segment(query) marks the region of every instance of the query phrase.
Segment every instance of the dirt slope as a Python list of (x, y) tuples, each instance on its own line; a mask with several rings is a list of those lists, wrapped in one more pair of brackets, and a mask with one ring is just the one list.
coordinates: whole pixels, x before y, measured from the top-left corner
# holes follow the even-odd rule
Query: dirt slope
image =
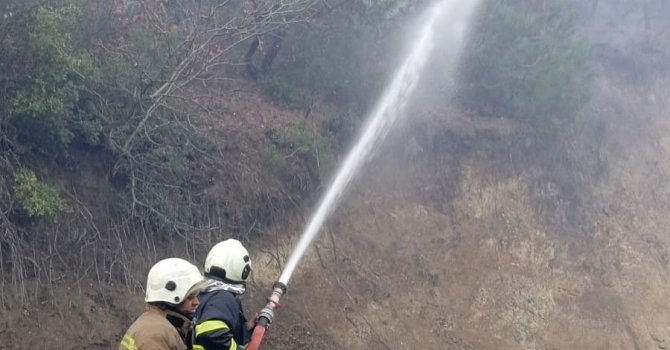
[[(362, 173), (289, 283), (289, 291), (267, 338), (266, 349), (566, 349), (663, 349), (670, 345), (668, 294), (670, 254), (670, 133), (668, 80), (659, 79), (643, 85), (631, 85), (602, 77), (593, 102), (584, 111), (576, 126), (562, 134), (559, 148), (549, 151), (522, 126), (505, 120), (482, 119), (447, 110), (419, 110)], [(141, 309), (142, 268), (128, 277), (132, 285), (114, 282), (94, 262), (86, 281), (64, 273), (40, 295), (26, 298), (57, 301), (33, 304), (19, 312), (3, 313), (0, 349), (11, 348), (95, 349), (111, 349)], [(255, 263), (255, 271), (245, 303), (250, 314), (259, 309), (280, 271), (277, 261), (285, 261), (310, 212), (306, 209), (303, 214), (278, 222), (249, 242)], [(127, 241), (128, 252), (136, 255), (135, 263), (142, 267), (161, 255)], [(278, 110), (273, 124), (292, 119), (285, 110)], [(1, 296), (6, 310), (11, 309), (7, 295)], [(28, 283), (16, 295), (33, 289)], [(263, 104), (263, 115), (274, 107)], [(245, 171), (258, 174), (248, 163)], [(174, 252), (183, 244), (174, 242)]]
[[(574, 129), (565, 134), (560, 150), (551, 154), (534, 152), (535, 143), (520, 126), (508, 122), (462, 117), (448, 111), (427, 113), (416, 118), (364, 175), (293, 278), (275, 329), (268, 338), (275, 348), (400, 349), (663, 349), (670, 345), (670, 307), (668, 303), (670, 251), (670, 135), (668, 82), (660, 79), (648, 85), (623, 85), (603, 77), (593, 100)], [(273, 275), (256, 276), (268, 285)], [(285, 345), (296, 340), (298, 348)], [(425, 126), (445, 125), (443, 129)]]
[[(562, 132), (557, 146), (551, 148), (521, 125), (505, 120), (483, 119), (448, 110), (418, 110), (362, 173), (291, 280), (278, 317), (267, 338), (266, 349), (504, 349), (555, 350), (590, 349), (664, 349), (670, 346), (669, 268), (670, 264), (670, 104), (670, 79), (659, 77), (635, 84), (602, 75), (592, 102), (582, 113), (575, 126)], [(35, 285), (46, 285), (44, 280), (27, 281), (25, 285), (2, 287), (0, 291), (35, 300), (56, 300), (52, 302), (33, 302), (17, 312), (9, 295), (0, 294), (4, 312), (0, 321), (0, 348), (113, 349), (127, 326), (139, 314), (145, 268), (167, 253), (154, 251), (142, 242), (119, 236), (126, 250), (116, 256), (112, 247), (97, 248), (120, 263), (134, 264), (133, 274), (122, 279), (92, 261), (85, 278), (54, 270), (52, 282), (37, 295), (29, 295)], [(223, 133), (242, 135), (224, 149), (227, 162), (233, 154), (242, 154), (233, 168), (240, 173), (219, 174), (230, 180), (248, 179), (239, 189), (215, 180), (211, 191), (282, 192), (277, 182), (258, 189), (267, 177), (259, 163), (266, 130), (304, 118), (304, 111), (289, 111), (246, 91), (232, 100), (219, 124)], [(309, 203), (299, 203), (297, 211), (264, 228), (262, 234), (247, 238), (256, 266), (245, 303), (251, 315), (261, 307), (281, 268), (309, 215)], [(205, 257), (178, 238), (165, 249), (201, 264)], [(201, 239), (215, 241), (227, 235), (222, 232)]]

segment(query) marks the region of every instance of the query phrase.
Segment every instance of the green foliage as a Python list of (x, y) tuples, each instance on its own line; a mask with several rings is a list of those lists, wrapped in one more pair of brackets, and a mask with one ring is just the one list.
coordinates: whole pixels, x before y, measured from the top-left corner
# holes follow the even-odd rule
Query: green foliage
[(336, 142), (340, 150), (341, 151), (345, 151), (347, 147), (349, 147), (352, 140), (356, 135), (360, 123), (359, 114), (351, 110), (347, 110), (349, 111), (343, 112), (336, 116), (328, 119), (325, 123), (325, 128), (329, 134)]
[(289, 149), (296, 153), (304, 155), (312, 153), (315, 149), (315, 145), (311, 135), (305, 123), (291, 123), (279, 130), (277, 140), (278, 143), (288, 146)]
[(325, 155), (334, 153), (334, 143), (331, 138), (322, 136), (313, 132), (307, 127), (306, 123), (292, 123), (279, 130), (278, 134), (277, 143), (284, 145), (294, 153), (301, 155), (316, 155), (321, 154)]
[(127, 37), (127, 51), (129, 55), (120, 57), (126, 60), (125, 67), (130, 68), (124, 75), (131, 74), (145, 81), (149, 80), (154, 81), (163, 81), (168, 80), (181, 59), (185, 56), (191, 53), (191, 48), (185, 41), (185, 34), (181, 31), (165, 32), (158, 32), (148, 23), (141, 21), (133, 24)]
[(389, 56), (389, 52), (398, 49), (397, 42), (398, 24), (404, 22), (397, 17), (405, 14), (392, 14), (388, 12), (399, 11), (390, 4), (398, 1), (366, 5), (358, 1), (352, 1), (325, 12), (327, 16), (291, 28), (287, 33), (280, 52), (275, 61), (274, 68), (265, 82), (268, 95), (286, 104), (297, 106), (307, 106), (314, 97), (323, 98), (340, 106), (344, 106), (361, 111), (368, 110), (370, 102), (376, 99), (389, 79), (390, 73), (395, 66), (395, 59)]
[(271, 144), (263, 150), (262, 157), (262, 164), (264, 168), (271, 172), (276, 173), (283, 171), (286, 165), (285, 159), (284, 158), (278, 149), (276, 145)]
[(25, 169), (16, 174), (14, 189), (17, 202), (22, 210), (31, 218), (41, 219), (45, 219), (49, 220), (54, 218), (59, 213), (68, 209), (67, 205), (60, 197), (57, 189), (47, 184), (39, 182), (34, 172)]
[(263, 81), (263, 91), (265, 95), (280, 105), (299, 108), (309, 108), (312, 97), (309, 92), (303, 87), (301, 87), (301, 83), (291, 79), (278, 78), (277, 76), (272, 77)]
[(325, 136), (318, 133), (309, 128), (305, 123), (291, 123), (276, 131), (272, 138), (273, 144), (270, 148), (266, 149), (263, 154), (263, 165), (269, 170), (275, 170), (280, 171), (286, 169), (288, 159), (295, 157), (310, 160), (314, 160), (318, 161), (319, 170), (328, 171), (334, 165), (337, 152), (337, 144), (335, 139), (330, 136)]
[(85, 93), (85, 81), (99, 81), (100, 76), (88, 54), (76, 50), (73, 39), (77, 32), (77, 23), (80, 10), (73, 4), (55, 9), (38, 8), (35, 25), (30, 34), (30, 43), (29, 48), (31, 61), (26, 73), (29, 77), (29, 81), (13, 100), (11, 104), (13, 116), (12, 122), (22, 140), (42, 153), (49, 154), (57, 150), (64, 150), (76, 137), (80, 137), (84, 143), (97, 144), (102, 127), (102, 119), (87, 108)]
[(138, 145), (135, 151), (137, 152), (136, 159), (144, 164), (142, 170), (147, 182), (155, 182), (168, 186), (183, 186), (188, 184), (191, 176), (190, 171), (196, 166), (201, 154), (211, 151), (213, 147), (211, 142), (198, 134), (196, 130), (174, 123), (156, 119), (147, 124), (148, 133), (150, 138)]
[(542, 131), (550, 132), (564, 120), (569, 120), (580, 107), (589, 100), (592, 77), (588, 49), (575, 35), (577, 24), (575, 15), (561, 0), (548, 0), (539, 5), (531, 5), (522, 1), (490, 0), (484, 4), (463, 57), (459, 77), (460, 102), (481, 114), (509, 116), (523, 120)]

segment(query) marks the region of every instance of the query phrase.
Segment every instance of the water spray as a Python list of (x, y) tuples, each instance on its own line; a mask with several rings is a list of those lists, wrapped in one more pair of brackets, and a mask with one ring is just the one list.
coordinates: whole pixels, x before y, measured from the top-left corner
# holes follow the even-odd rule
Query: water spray
[[(392, 81), (371, 113), (359, 139), (348, 154), (328, 190), (322, 198), (313, 216), (300, 238), (272, 291), (265, 307), (259, 312), (257, 321), (248, 350), (257, 350), (264, 335), (268, 324), (272, 323), (275, 315), (275, 310), (279, 308), (279, 300), (286, 292), (288, 283), (294, 271), (306, 250), (317, 235), (325, 220), (335, 207), (345, 189), (361, 166), (370, 155), (374, 147), (382, 141), (402, 112), (418, 83), (422, 70), (426, 63), (433, 46), (434, 23), (447, 6), (451, 6), (448, 11), (453, 12), (460, 6), (470, 9), (474, 8), (475, 0), (465, 0), (461, 2), (442, 0), (429, 9), (427, 19), (424, 23), (410, 54), (396, 72)], [(462, 28), (456, 27), (456, 36), (462, 36)], [(467, 11), (465, 16), (470, 17)]]
[(440, 12), (443, 3), (439, 3), (431, 9), (429, 19), (422, 29), (418, 39), (411, 53), (397, 72), (393, 80), (383, 95), (378, 104), (371, 114), (367, 124), (360, 138), (348, 154), (328, 190), (322, 199), (313, 216), (288, 260), (279, 278), (279, 282), (287, 284), (301, 258), (319, 231), (324, 221), (337, 203), (346, 187), (362, 164), (370, 154), (374, 146), (380, 142), (387, 135), (390, 128), (401, 113), (418, 82), (421, 70), (425, 64), (433, 46), (432, 33), (433, 24)]

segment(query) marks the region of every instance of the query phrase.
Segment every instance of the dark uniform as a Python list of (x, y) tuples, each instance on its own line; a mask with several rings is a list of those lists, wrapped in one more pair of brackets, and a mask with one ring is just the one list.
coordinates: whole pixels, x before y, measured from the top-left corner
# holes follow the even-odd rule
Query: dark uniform
[(251, 333), (247, 328), (246, 324), (247, 320), (243, 312), (241, 302), (237, 295), (231, 291), (220, 289), (215, 290), (207, 290), (203, 293), (199, 295), (200, 304), (195, 315), (196, 324), (195, 329), (195, 342), (193, 348), (195, 350), (229, 350), (244, 349), (244, 346), (250, 341)]

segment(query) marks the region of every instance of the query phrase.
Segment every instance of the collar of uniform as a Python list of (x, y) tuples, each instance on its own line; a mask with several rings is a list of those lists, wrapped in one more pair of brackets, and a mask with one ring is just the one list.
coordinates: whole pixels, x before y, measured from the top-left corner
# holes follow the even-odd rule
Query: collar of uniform
[(233, 284), (222, 281), (215, 278), (210, 278), (207, 280), (207, 284), (204, 290), (208, 292), (220, 290), (224, 290), (232, 293), (236, 295), (241, 295), (245, 293), (246, 287), (244, 284)]
[(147, 304), (146, 309), (147, 311), (158, 314), (167, 319), (183, 336), (187, 334), (190, 330), (191, 326), (191, 320), (185, 316), (175, 311), (161, 308), (155, 305)]

